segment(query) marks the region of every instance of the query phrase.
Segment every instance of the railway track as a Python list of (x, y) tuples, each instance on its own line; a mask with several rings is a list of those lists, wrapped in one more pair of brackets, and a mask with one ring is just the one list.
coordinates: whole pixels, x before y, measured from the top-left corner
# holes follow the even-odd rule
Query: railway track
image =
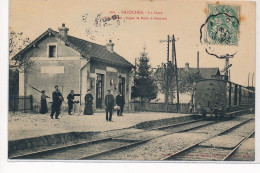
[[(9, 158), (12, 159), (46, 159), (57, 160), (55, 159), (64, 160), (94, 160), (99, 157), (105, 155), (122, 151), (132, 148), (145, 143), (153, 139), (175, 133), (186, 132), (191, 130), (195, 130), (201, 128), (214, 124), (219, 123), (224, 121), (209, 121), (200, 119), (198, 120), (194, 120), (171, 125), (163, 126), (158, 127), (149, 129), (139, 132), (125, 133), (111, 137), (99, 139), (93, 141), (87, 142), (83, 142), (76, 144), (64, 146), (36, 152), (29, 153), (21, 155), (17, 155)], [(175, 156), (188, 150), (188, 148), (167, 157), (160, 160), (172, 160)], [(250, 120), (247, 120), (231, 128), (211, 137), (212, 138), (235, 128), (245, 123)], [(189, 147), (190, 148), (196, 147), (196, 145)], [(204, 140), (199, 143), (204, 141)]]
[[(93, 141), (87, 142), (82, 142), (77, 144), (67, 145), (60, 147), (50, 149), (46, 150), (19, 155), (13, 156), (9, 159), (70, 159), (74, 160), (83, 159), (90, 159), (100, 155), (122, 150), (137, 146), (153, 139), (173, 133), (182, 132), (207, 126), (213, 124), (220, 122), (218, 121), (208, 121), (204, 119), (197, 119), (199, 120), (194, 120), (171, 125), (163, 126), (158, 127), (145, 130), (140, 132), (126, 133), (111, 137), (99, 139)], [(133, 139), (137, 137), (138, 135), (139, 139)], [(124, 139), (125, 136), (128, 139)]]
[[(218, 142), (217, 138), (227, 135), (232, 138), (232, 131), (237, 130), (242, 126), (247, 124), (251, 122), (255, 118), (251, 118), (249, 119), (244, 121), (228, 129), (222, 131), (196, 143), (185, 148), (179, 151), (160, 159), (161, 160), (171, 160), (200, 161), (204, 160), (208, 161), (212, 161), (216, 160), (221, 161), (225, 161), (229, 160), (232, 156), (243, 143), (255, 133), (255, 129), (242, 135), (240, 135), (244, 137), (236, 138), (233, 142), (236, 144), (232, 146), (222, 146), (217, 143)], [(219, 142), (221, 142), (226, 143), (223, 140)]]

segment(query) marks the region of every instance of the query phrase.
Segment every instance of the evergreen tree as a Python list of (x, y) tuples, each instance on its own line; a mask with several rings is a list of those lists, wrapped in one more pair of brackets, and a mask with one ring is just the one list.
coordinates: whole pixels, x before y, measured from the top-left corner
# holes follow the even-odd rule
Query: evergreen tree
[(134, 80), (135, 85), (133, 89), (133, 94), (131, 95), (135, 98), (140, 98), (142, 103), (143, 102), (147, 101), (149, 102), (153, 99), (155, 99), (157, 95), (158, 89), (153, 77), (152, 76), (153, 72), (151, 66), (150, 64), (149, 66), (149, 59), (145, 50), (145, 48), (143, 48), (143, 52), (140, 54), (140, 58), (138, 58), (139, 62), (137, 65), (135, 80)]

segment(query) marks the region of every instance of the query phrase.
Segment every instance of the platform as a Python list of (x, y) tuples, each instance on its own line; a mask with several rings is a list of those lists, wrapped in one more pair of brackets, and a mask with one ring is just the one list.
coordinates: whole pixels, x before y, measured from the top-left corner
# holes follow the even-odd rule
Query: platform
[(156, 126), (173, 120), (177, 122), (191, 119), (191, 114), (166, 113), (156, 112), (147, 112), (129, 113), (125, 113), (123, 117), (119, 117), (114, 114), (112, 118), (113, 122), (106, 122), (105, 115), (104, 113), (96, 113), (92, 116), (82, 115), (60, 115), (59, 119), (51, 119), (49, 114), (40, 114), (18, 113), (14, 114), (10, 112), (8, 121), (8, 139), (9, 141), (21, 139), (37, 137), (42, 136), (62, 133), (75, 132), (99, 132), (118, 129), (128, 128), (134, 126), (138, 128), (145, 128), (152, 124)]

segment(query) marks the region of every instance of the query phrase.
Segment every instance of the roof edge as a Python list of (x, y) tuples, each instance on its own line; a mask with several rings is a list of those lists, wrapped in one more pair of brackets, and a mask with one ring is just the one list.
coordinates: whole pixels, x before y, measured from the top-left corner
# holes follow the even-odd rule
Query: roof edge
[[(124, 64), (118, 63), (114, 61), (106, 60), (112, 64), (122, 66), (124, 66), (132, 69), (133, 68), (135, 67), (133, 64), (127, 61), (129, 64)], [(104, 62), (103, 59), (96, 57), (91, 57), (95, 59), (93, 60), (101, 61), (99, 62)]]
[(66, 45), (74, 49), (78, 52), (85, 58), (89, 59), (92, 57), (88, 55), (85, 51), (80, 49), (76, 46), (70, 42), (59, 35), (57, 31), (55, 31), (50, 28), (47, 29), (47, 30), (33, 41), (29, 44), (23, 49), (14, 56), (13, 55), (12, 59), (16, 59), (20, 56), (24, 54), (23, 53), (29, 49), (37, 44), (37, 42), (38, 42), (46, 36), (48, 35), (52, 35), (64, 42), (65, 44)]

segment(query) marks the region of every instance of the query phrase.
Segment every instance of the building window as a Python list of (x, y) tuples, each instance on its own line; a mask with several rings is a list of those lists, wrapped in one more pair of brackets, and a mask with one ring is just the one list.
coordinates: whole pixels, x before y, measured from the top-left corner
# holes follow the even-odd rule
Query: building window
[(49, 57), (56, 57), (56, 54), (57, 50), (56, 45), (50, 45), (49, 48)]

